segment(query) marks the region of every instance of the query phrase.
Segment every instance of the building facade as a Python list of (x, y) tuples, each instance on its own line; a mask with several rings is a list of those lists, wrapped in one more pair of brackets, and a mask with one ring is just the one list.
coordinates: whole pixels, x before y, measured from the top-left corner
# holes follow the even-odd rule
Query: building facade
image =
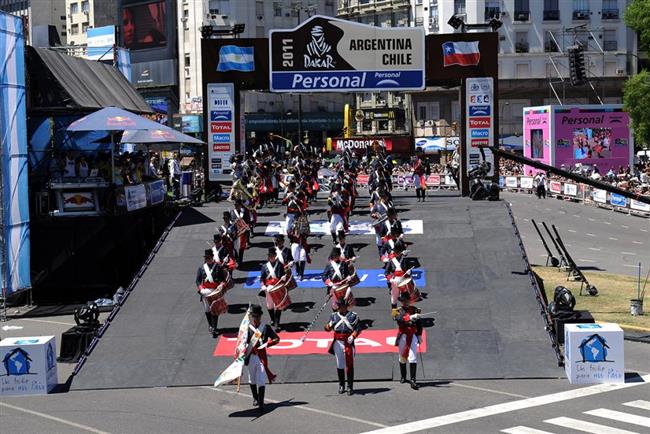
[(65, 0), (67, 45), (85, 45), (87, 41), (87, 32), (89, 28), (100, 27), (110, 25), (117, 25), (117, 0)]
[(65, 45), (67, 36), (66, 25), (66, 0), (0, 0), (0, 10), (4, 12), (18, 16), (26, 17), (27, 23), (25, 27), (26, 33), (25, 37), (28, 44), (33, 45), (48, 45), (47, 40), (53, 42), (53, 35), (48, 35), (48, 26), (53, 26), (52, 31), (55, 31), (61, 44)]
[[(500, 43), (499, 56), (500, 135), (521, 134), (522, 107), (546, 104), (621, 103), (622, 99), (622, 86), (626, 78), (637, 70), (637, 38), (635, 33), (624, 24), (623, 14), (630, 0), (379, 0), (338, 0), (338, 17), (380, 26), (396, 26), (406, 21), (410, 25), (423, 27), (426, 33), (451, 33), (461, 31), (450, 26), (447, 21), (456, 14), (467, 24), (483, 24), (496, 17), (503, 24), (498, 30)], [(443, 118), (449, 125), (460, 120), (460, 107), (457, 90), (427, 88), (426, 92), (412, 93), (416, 136), (436, 134), (436, 122)], [(567, 48), (578, 44), (584, 48), (587, 74), (592, 85), (573, 86), (569, 85), (569, 66)]]

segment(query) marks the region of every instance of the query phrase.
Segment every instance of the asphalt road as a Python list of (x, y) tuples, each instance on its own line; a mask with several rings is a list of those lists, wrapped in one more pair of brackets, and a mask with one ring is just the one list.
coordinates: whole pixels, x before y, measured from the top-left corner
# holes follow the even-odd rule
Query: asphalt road
[[(644, 274), (650, 265), (650, 219), (625, 214), (591, 206), (551, 198), (544, 200), (538, 199), (533, 195), (518, 193), (502, 193), (502, 198), (510, 202), (530, 260), (533, 264), (544, 265), (547, 254), (531, 222), (533, 218), (538, 224), (545, 220), (548, 226), (555, 224), (569, 252), (578, 265), (585, 270), (600, 271), (619, 274), (636, 275), (639, 261), (641, 262)], [(557, 256), (555, 249), (544, 230), (540, 227), (552, 252)]]

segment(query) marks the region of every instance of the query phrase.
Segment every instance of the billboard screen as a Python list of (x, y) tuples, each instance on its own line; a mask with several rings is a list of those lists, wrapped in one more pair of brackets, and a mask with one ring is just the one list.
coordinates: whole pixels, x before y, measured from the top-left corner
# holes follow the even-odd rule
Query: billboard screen
[(611, 168), (616, 169), (620, 166), (624, 167), (630, 164), (631, 148), (629, 115), (620, 108), (605, 107), (601, 108), (586, 108), (575, 107), (571, 108), (557, 108), (554, 113), (555, 149), (555, 165), (558, 167), (563, 164), (568, 167), (579, 163), (592, 165), (596, 163), (601, 173), (605, 173)]
[[(530, 158), (538, 160), (546, 164), (551, 164), (551, 155), (550, 144), (551, 140), (550, 119), (550, 107), (536, 107), (534, 108), (528, 108), (524, 110), (524, 156)], [(526, 167), (526, 173), (529, 173), (529, 169), (533, 169)]]
[(158, 0), (141, 4), (130, 5), (122, 7), (122, 37), (124, 47), (133, 50), (161, 47), (167, 45), (167, 9), (165, 0)]

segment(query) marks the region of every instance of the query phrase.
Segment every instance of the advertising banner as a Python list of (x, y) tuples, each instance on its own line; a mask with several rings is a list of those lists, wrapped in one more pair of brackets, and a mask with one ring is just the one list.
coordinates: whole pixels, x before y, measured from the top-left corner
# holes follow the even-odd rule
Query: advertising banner
[(518, 185), (517, 181), (517, 177), (513, 176), (507, 176), (505, 179), (505, 186), (508, 188), (516, 188)]
[(479, 148), (486, 148), (494, 144), (494, 136), (493, 129), (494, 121), (493, 98), (494, 89), (492, 77), (483, 77), (481, 78), (466, 78), (466, 107), (467, 105), (466, 146), (467, 170), (468, 172), (478, 167), (484, 160), (491, 166), (487, 176), (493, 176), (494, 172), (494, 157), (489, 149), (483, 149), (484, 159)]
[(631, 199), (630, 204), (630, 208), (634, 210), (642, 211), (646, 212), (650, 212), (650, 204), (643, 203), (633, 199)]
[(441, 182), (441, 178), (440, 175), (429, 175), (426, 181), (427, 186), (428, 185), (435, 186), (439, 186)]
[(424, 28), (417, 27), (382, 28), (329, 17), (316, 15), (292, 30), (272, 30), (269, 37), (270, 69), (270, 90), (276, 92), (302, 92), (402, 90), (422, 90), (425, 84)]
[(122, 22), (121, 31), (124, 48), (132, 49), (143, 49), (160, 47), (167, 45), (167, 9), (165, 0), (155, 0), (122, 7)]
[(571, 196), (577, 196), (577, 186), (576, 184), (566, 183), (564, 185), (564, 194)]
[(70, 211), (81, 211), (94, 210), (96, 206), (95, 197), (94, 193), (91, 191), (80, 191), (76, 192), (62, 192), (63, 206), (63, 210), (67, 212)]
[(114, 59), (114, 54), (113, 47), (116, 43), (115, 32), (115, 26), (110, 25), (106, 26), (93, 28), (88, 28), (87, 33), (87, 49), (86, 58), (90, 60), (103, 60), (108, 61)]
[(363, 152), (368, 148), (370, 148), (375, 141), (387, 151), (392, 151), (392, 139), (389, 137), (375, 137), (367, 138), (363, 138), (336, 138), (332, 139), (334, 149), (338, 152), (342, 152), (345, 150), (349, 150)]
[(549, 188), (552, 193), (554, 193), (558, 194), (562, 192), (562, 186), (561, 182), (557, 181), (551, 181), (549, 184)]
[(531, 177), (521, 177), (520, 180), (520, 187), (523, 188), (532, 189), (533, 187), (533, 178)]
[(628, 206), (627, 205), (627, 198), (624, 196), (615, 193), (611, 193), (610, 197), (610, 201), (611, 205), (622, 207)]
[(129, 212), (144, 208), (147, 206), (147, 196), (146, 189), (143, 183), (138, 185), (126, 186), (124, 188), (125, 193), (126, 207)]
[[(552, 153), (550, 148), (551, 144), (551, 120), (550, 107), (539, 107), (524, 110), (524, 127), (523, 148), (524, 156), (551, 165), (552, 161), (551, 157)], [(536, 171), (536, 169), (528, 166), (525, 166), (526, 174), (530, 170)]]
[(159, 204), (163, 202), (167, 191), (166, 189), (165, 180), (158, 180), (148, 184), (149, 196), (149, 205), (155, 205)]
[(600, 203), (606, 203), (607, 201), (607, 191), (605, 190), (596, 189), (592, 191), (592, 197), (593, 201)]
[(230, 157), (235, 153), (235, 127), (234, 84), (230, 83), (211, 83), (207, 85), (208, 98), (207, 103), (209, 122), (208, 121), (209, 130), (207, 135), (208, 149), (208, 161), (209, 181), (216, 181), (223, 180), (224, 170), (229, 169), (229, 163)]

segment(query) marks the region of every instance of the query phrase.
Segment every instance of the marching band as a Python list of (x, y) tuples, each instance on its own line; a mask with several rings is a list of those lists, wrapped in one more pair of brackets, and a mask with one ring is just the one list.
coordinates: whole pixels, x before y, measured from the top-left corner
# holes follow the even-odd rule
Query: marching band
[[(245, 358), (254, 405), (263, 411), (266, 383), (275, 378), (268, 368), (266, 349), (281, 342), (281, 313), (291, 307), (290, 291), (298, 287), (294, 277), (304, 280), (306, 264), (311, 262), (309, 211), (309, 205), (316, 201), (322, 184), (318, 176), (321, 161), (312, 155), (305, 155), (299, 147), (293, 148), (286, 168), (290, 176), (281, 178), (283, 165), (276, 163), (273, 149), (263, 147), (253, 154), (235, 156), (233, 163), (234, 182), (229, 199), (235, 203), (233, 209), (223, 213), (223, 223), (213, 238), (213, 246), (205, 252), (205, 262), (197, 271), (196, 283), (204, 308), (210, 331), (215, 338), (219, 335), (217, 325), (219, 316), (228, 310), (224, 295), (232, 285), (232, 272), (242, 267), (244, 254), (250, 243), (257, 220), (257, 209), (280, 200), (279, 191), (285, 190), (280, 204), (286, 207), (284, 233), (275, 235), (273, 246), (268, 248), (267, 260), (260, 268), (261, 290), (257, 296), (264, 297), (271, 324), (261, 324), (262, 307), (256, 304), (249, 307), (250, 321), (243, 344), (246, 348)], [(321, 274), (326, 293), (325, 307), (329, 302), (333, 312), (323, 328), (334, 335), (329, 350), (335, 357), (340, 394), (353, 395), (355, 342), (362, 330), (362, 322), (358, 314), (349, 309), (356, 304), (352, 288), (360, 282), (354, 264), (358, 257), (351, 245), (346, 243), (346, 235), (350, 230), (350, 216), (353, 212), (358, 194), (356, 186), (357, 160), (347, 152), (340, 158), (330, 180), (327, 201), (327, 221), (333, 244), (325, 267)], [(421, 299), (408, 261), (404, 231), (391, 195), (392, 163), (379, 146), (373, 146), (374, 155), (369, 165), (370, 214), (375, 232), (375, 242), (386, 278), (391, 308), (390, 314), (398, 328), (395, 343), (399, 350), (400, 382), (409, 384), (415, 391), (419, 387), (416, 380), (418, 346), (422, 340), (422, 322), (420, 309), (413, 305)], [(427, 170), (425, 162), (418, 156), (414, 174), (418, 201), (425, 200), (424, 176)], [(311, 329), (322, 309), (304, 334)], [(285, 246), (285, 234), (290, 246)], [(407, 363), (410, 377), (407, 381)]]

